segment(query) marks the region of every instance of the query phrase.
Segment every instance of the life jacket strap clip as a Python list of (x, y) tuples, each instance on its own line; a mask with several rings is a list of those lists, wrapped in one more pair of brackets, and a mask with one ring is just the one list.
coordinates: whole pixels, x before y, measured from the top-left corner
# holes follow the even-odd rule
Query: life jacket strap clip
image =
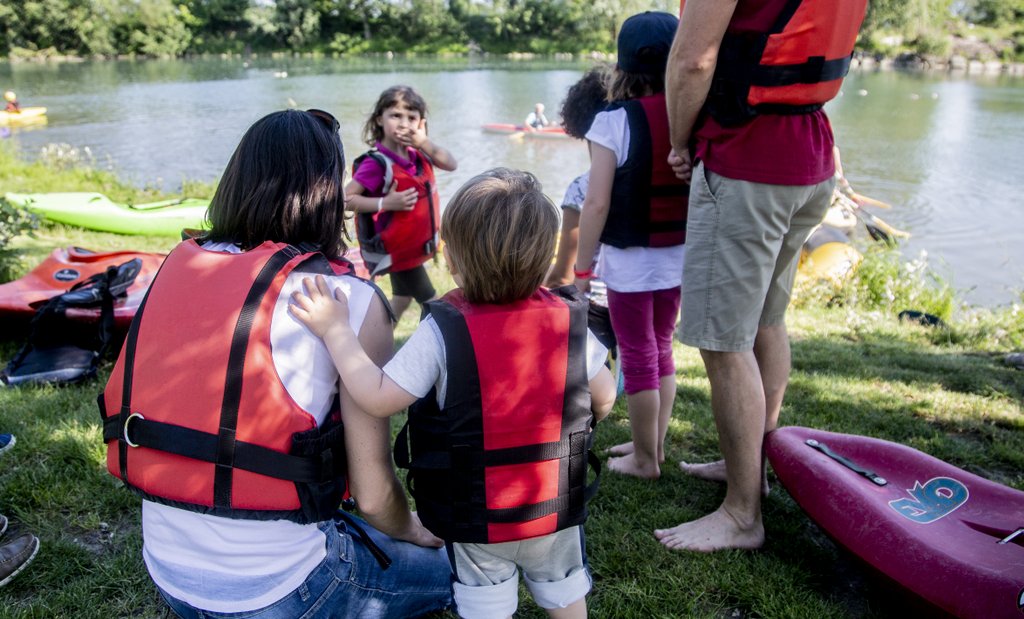
[(132, 420), (136, 418), (144, 420), (146, 418), (140, 413), (136, 412), (130, 414), (125, 420), (123, 428), (123, 438), (125, 443), (129, 446), (134, 448), (139, 447), (138, 443), (132, 441), (129, 436), (129, 425)]

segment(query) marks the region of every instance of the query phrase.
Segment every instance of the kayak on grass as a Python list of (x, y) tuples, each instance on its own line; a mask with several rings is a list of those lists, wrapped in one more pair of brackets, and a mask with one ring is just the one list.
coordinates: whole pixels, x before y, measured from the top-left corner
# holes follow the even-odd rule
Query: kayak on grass
[[(114, 300), (114, 317), (115, 327), (122, 332), (126, 331), (166, 255), (162, 253), (129, 251), (98, 252), (78, 247), (56, 248), (45, 260), (24, 276), (16, 280), (0, 285), (0, 319), (31, 319), (38, 309), (53, 297), (67, 292), (70, 288), (94, 275), (105, 272), (109, 267), (116, 267), (137, 258), (141, 263), (139, 271), (124, 295)], [(97, 322), (100, 317), (101, 307), (69, 307), (66, 312), (67, 319), (78, 322)], [(369, 280), (369, 275), (357, 248), (349, 248), (343, 256), (352, 263), (355, 275)]]
[[(97, 252), (79, 247), (56, 248), (45, 260), (24, 276), (16, 280), (0, 285), (0, 318), (17, 318), (30, 319), (40, 307), (53, 297), (66, 292), (75, 285), (94, 275), (105, 272), (108, 267), (116, 267), (137, 258), (141, 263), (141, 269), (124, 296), (114, 300), (114, 325), (121, 330), (126, 330), (166, 254), (161, 253), (126, 251)], [(78, 322), (95, 322), (99, 320), (101, 307), (69, 307), (66, 314), (68, 319)]]
[(5, 194), (5, 199), (10, 203), (27, 209), (52, 221), (89, 229), (124, 234), (179, 236), (184, 228), (199, 229), (209, 228), (206, 216), (209, 200), (188, 198), (136, 205), (116, 203), (100, 193), (72, 192), (73, 193)]
[(26, 107), (17, 112), (0, 111), (0, 125), (15, 124), (38, 121), (45, 117), (47, 109), (46, 107)]
[(483, 131), (489, 133), (512, 135), (543, 139), (568, 139), (569, 137), (561, 126), (557, 126), (544, 127), (537, 129), (532, 129), (524, 125), (509, 124), (503, 123), (489, 123), (481, 126)]
[(963, 618), (998, 618), (1021, 617), (1024, 610), (1024, 493), (983, 478), (909, 447), (884, 440), (794, 426), (780, 428), (765, 436), (765, 452), (782, 485), (812, 520), (841, 545), (906, 590), (947, 612)]
[(820, 225), (811, 234), (801, 250), (798, 265), (798, 276), (811, 282), (825, 281), (839, 287), (850, 277), (863, 258), (862, 254), (850, 244), (850, 239), (843, 230), (827, 225)]

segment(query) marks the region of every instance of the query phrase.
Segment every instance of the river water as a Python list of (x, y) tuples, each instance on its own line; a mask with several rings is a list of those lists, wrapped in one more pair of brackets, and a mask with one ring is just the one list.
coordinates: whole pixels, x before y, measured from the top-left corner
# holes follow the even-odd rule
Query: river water
[[(536, 101), (544, 102), (553, 120), (567, 88), (578, 79), (588, 63), (422, 59), (262, 59), (115, 61), (54, 64), (0, 64), (0, 89), (16, 89), (23, 104), (48, 107), (48, 124), (30, 129), (16, 129), (8, 136), (25, 155), (34, 158), (45, 144), (62, 143), (89, 148), (99, 166), (111, 166), (123, 179), (176, 190), (183, 179), (216, 180), (245, 129), (263, 114), (289, 106), (324, 108), (338, 116), (350, 160), (363, 151), (360, 130), (379, 92), (392, 84), (407, 83), (422, 93), (430, 106), (429, 123), (432, 139), (452, 150), (461, 163), (456, 173), (438, 173), (443, 200), (475, 173), (499, 165), (532, 170), (557, 202), (570, 180), (588, 167), (586, 147), (577, 141), (512, 138), (481, 132), (480, 125), (490, 122), (521, 122)], [(1024, 189), (1024, 79), (855, 71), (845, 80), (843, 95), (828, 105), (848, 177), (857, 191), (894, 205), (893, 210), (873, 210), (876, 215), (914, 235), (901, 246), (909, 258), (927, 251), (928, 261), (970, 304), (994, 306), (1021, 300), (1024, 289), (1024, 210), (1018, 205)]]

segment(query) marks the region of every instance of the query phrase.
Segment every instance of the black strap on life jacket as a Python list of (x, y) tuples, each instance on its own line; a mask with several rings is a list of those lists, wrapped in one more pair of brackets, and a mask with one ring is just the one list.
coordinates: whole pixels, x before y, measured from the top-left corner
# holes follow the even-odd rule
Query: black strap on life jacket
[[(293, 435), (291, 453), (285, 454), (266, 447), (236, 440), (235, 433), (241, 399), (243, 371), (252, 325), (264, 297), (277, 275), (301, 250), (291, 245), (276, 252), (263, 267), (250, 288), (235, 326), (231, 344), (218, 432), (214, 434), (147, 419), (131, 413), (131, 398), (138, 331), (149, 295), (148, 291), (133, 320), (125, 343), (121, 409), (118, 415), (106, 416), (106, 407), (102, 392), (98, 399), (105, 443), (116, 439), (118, 443), (121, 479), (144, 498), (182, 508), (225, 517), (264, 520), (286, 518), (303, 524), (331, 519), (336, 513), (344, 491), (347, 463), (344, 448), (344, 430), (340, 418), (329, 417), (323, 426)], [(209, 508), (150, 495), (128, 484), (128, 467), (129, 447), (145, 447), (202, 461), (215, 463), (213, 508)], [(302, 507), (296, 512), (232, 509), (233, 468), (295, 482)], [(298, 267), (304, 271), (328, 274), (333, 272), (322, 255), (315, 255)], [(159, 276), (158, 271), (150, 290)]]

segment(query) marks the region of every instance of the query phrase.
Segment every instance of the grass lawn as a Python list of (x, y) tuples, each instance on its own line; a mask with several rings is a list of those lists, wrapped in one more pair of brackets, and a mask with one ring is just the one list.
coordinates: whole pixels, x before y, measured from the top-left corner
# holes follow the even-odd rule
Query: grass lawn
[[(667, 444), (667, 460), (660, 481), (645, 481), (606, 474), (587, 523), (588, 553), (596, 584), (588, 602), (593, 617), (886, 617), (916, 609), (831, 542), (805, 515), (778, 483), (763, 504), (768, 543), (758, 552), (727, 551), (708, 555), (665, 551), (651, 531), (696, 518), (718, 507), (724, 487), (682, 475), (676, 461), (700, 461), (718, 458), (717, 435), (710, 415), (709, 388), (698, 352), (676, 344), (678, 394)], [(782, 414), (782, 425), (803, 425), (901, 442), (1000, 483), (1024, 490), (1024, 373), (1002, 364), (1002, 353), (1024, 348), (1024, 314), (1019, 307), (990, 312), (959, 310), (941, 330), (900, 324), (894, 315), (907, 306), (870, 302), (864, 294), (840, 304), (804, 300), (791, 310), (788, 322), (792, 338), (793, 372)], [(0, 511), (11, 519), (13, 533), (30, 530), (43, 541), (37, 560), (0, 592), (0, 617), (162, 617), (168, 614), (142, 566), (139, 500), (106, 473), (96, 398), (113, 363), (107, 360), (99, 379), (77, 386), (0, 389), (0, 432), (14, 432), (18, 445), (0, 458)], [(13, 240), (13, 274), (26, 271), (56, 246), (78, 245), (93, 249), (167, 250), (174, 240), (110, 235), (54, 226)], [(630, 438), (623, 400), (598, 428), (599, 449)], [(25, 330), (6, 325), (0, 353), (5, 362), (16, 352)], [(416, 317), (411, 310), (398, 328), (399, 343), (415, 329)], [(546, 616), (523, 595), (518, 617)], [(0, 188), (23, 189), (0, 172)], [(434, 283), (451, 281), (435, 266)]]

